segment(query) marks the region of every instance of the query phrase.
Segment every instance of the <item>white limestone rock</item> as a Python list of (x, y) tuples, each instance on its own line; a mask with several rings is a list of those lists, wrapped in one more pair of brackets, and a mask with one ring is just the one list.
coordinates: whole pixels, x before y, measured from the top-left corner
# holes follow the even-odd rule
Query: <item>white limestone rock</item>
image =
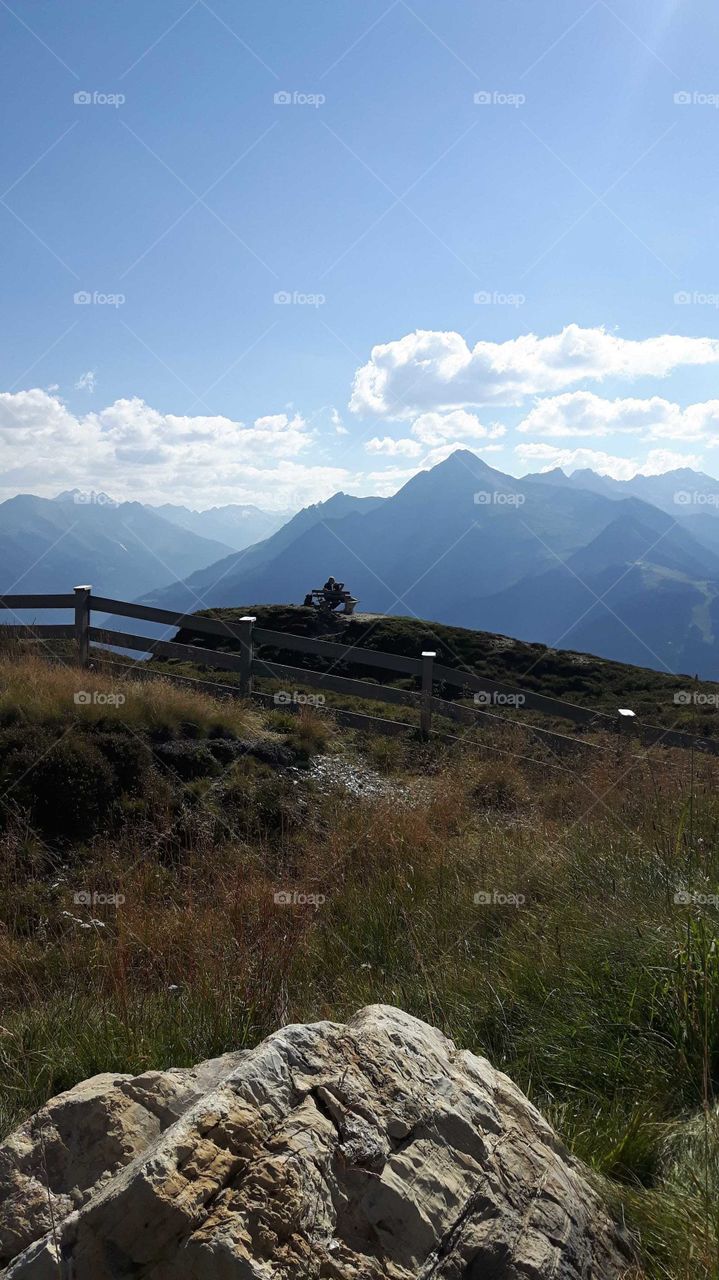
[(371, 1005), (343, 1025), (332, 1023), (285, 1027), (251, 1051), (206, 1063), (190, 1071), (149, 1072), (139, 1077), (99, 1076), (56, 1098), (0, 1146), (0, 1275), (3, 1280), (287, 1280), (305, 1276), (343, 1280), (620, 1280), (632, 1262), (628, 1241), (548, 1124), (509, 1079), (483, 1059), (459, 1050), (438, 1031), (394, 1008)]

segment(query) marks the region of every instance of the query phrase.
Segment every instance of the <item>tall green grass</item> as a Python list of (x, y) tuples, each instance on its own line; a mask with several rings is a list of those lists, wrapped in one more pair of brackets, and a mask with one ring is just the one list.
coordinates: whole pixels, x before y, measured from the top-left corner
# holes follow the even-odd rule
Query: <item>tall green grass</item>
[[(361, 771), (366, 762), (397, 782), (397, 796), (361, 798), (259, 765), (235, 761), (222, 776), (182, 786), (113, 834), (63, 848), (53, 859), (18, 818), (4, 830), (0, 870), (0, 1123), (7, 1129), (59, 1090), (99, 1070), (131, 1071), (187, 1063), (254, 1043), (283, 1021), (346, 1017), (363, 1003), (391, 1002), (439, 1026), (462, 1047), (485, 1055), (526, 1090), (593, 1174), (637, 1238), (645, 1275), (653, 1280), (718, 1280), (719, 1085), (719, 843), (718, 761), (674, 752), (605, 751), (576, 760), (545, 755), (519, 728), (470, 748), (394, 744), (269, 717), (283, 740), (299, 733), (301, 751), (339, 751)], [(122, 895), (122, 904), (89, 906), (74, 901), (78, 890)], [(317, 896), (310, 904), (283, 906), (273, 895), (290, 889)], [(46, 715), (49, 695), (36, 693), (32, 716)]]

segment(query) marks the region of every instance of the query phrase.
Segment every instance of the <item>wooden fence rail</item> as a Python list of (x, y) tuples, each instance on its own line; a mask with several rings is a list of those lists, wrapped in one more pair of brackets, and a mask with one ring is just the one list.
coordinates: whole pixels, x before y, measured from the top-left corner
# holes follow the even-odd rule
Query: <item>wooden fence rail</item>
[[(116, 647), (238, 673), (240, 696), (252, 697), (254, 677), (265, 677), (369, 700), (417, 708), (423, 737), (431, 734), (433, 713), (466, 725), (507, 721), (500, 713), (506, 706), (562, 719), (587, 728), (629, 733), (647, 745), (659, 743), (686, 748), (693, 747), (719, 756), (719, 742), (639, 722), (629, 714), (629, 718), (598, 711), (496, 681), (462, 668), (453, 668), (437, 662), (434, 651), (425, 651), (417, 658), (256, 627), (254, 617), (247, 616), (234, 622), (167, 610), (92, 594), (91, 586), (83, 585), (66, 594), (0, 595), (0, 611), (73, 609), (74, 624), (0, 624), (0, 638), (44, 641), (75, 639), (79, 665), (87, 667), (93, 648)], [(327, 671), (317, 671), (261, 658), (255, 650), (263, 646), (287, 652), (308, 653), (337, 665), (365, 666), (416, 678), (421, 687), (415, 692)], [(91, 613), (96, 612), (188, 629), (195, 635), (225, 638), (239, 644), (239, 653), (226, 653), (197, 645), (147, 637), (92, 624)], [(479, 705), (471, 707), (433, 695), (436, 685), (461, 689)], [(566, 738), (547, 729), (537, 729), (537, 734)], [(353, 718), (370, 721), (375, 718), (352, 712)]]

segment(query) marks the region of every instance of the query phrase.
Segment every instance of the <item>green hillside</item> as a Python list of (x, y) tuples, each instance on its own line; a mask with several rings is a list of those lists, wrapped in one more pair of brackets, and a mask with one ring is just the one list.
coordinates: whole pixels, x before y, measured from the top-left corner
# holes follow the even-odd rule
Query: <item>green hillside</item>
[[(531, 644), (499, 635), (398, 616), (357, 616), (342, 624), (338, 619), (330, 634), (313, 609), (291, 606), (248, 605), (244, 607), (198, 611), (198, 615), (234, 622), (246, 614), (255, 615), (258, 627), (302, 635), (322, 635), (350, 646), (418, 657), (424, 648), (436, 650), (438, 662), (523, 689), (614, 714), (619, 706), (631, 708), (642, 720), (662, 726), (673, 727), (705, 737), (714, 736), (718, 730), (719, 683), (695, 680), (691, 674), (671, 675), (570, 651)], [(237, 647), (231, 638), (202, 635), (188, 627), (177, 633), (178, 642), (231, 652)], [(321, 670), (324, 662), (316, 656), (260, 647), (258, 656)], [(374, 681), (402, 684), (397, 677), (351, 660), (340, 669), (333, 663), (334, 671)], [(448, 685), (441, 696), (452, 699), (461, 693)], [(688, 704), (674, 700), (688, 695), (700, 697)], [(217, 673), (213, 678), (228, 683), (227, 673)]]

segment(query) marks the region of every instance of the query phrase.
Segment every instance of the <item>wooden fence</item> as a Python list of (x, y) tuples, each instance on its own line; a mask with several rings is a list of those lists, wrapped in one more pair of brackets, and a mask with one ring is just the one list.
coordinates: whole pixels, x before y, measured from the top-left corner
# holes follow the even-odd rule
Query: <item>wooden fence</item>
[[(417, 658), (257, 627), (255, 617), (245, 616), (235, 623), (94, 595), (90, 586), (82, 584), (67, 594), (0, 595), (0, 610), (74, 610), (74, 622), (66, 625), (28, 625), (0, 624), (0, 637), (42, 641), (62, 639), (75, 641), (79, 666), (88, 666), (93, 648), (113, 647), (137, 651), (239, 674), (239, 694), (244, 697), (264, 697), (253, 689), (254, 677), (263, 677), (365, 699), (418, 709), (421, 735), (430, 736), (434, 714), (464, 725), (517, 723), (488, 708), (507, 704), (594, 730), (625, 733), (648, 745), (659, 744), (697, 749), (719, 755), (719, 742), (639, 722), (629, 711), (619, 709), (612, 715), (492, 680), (468, 670), (437, 663), (435, 651), (425, 651)], [(290, 652), (308, 653), (340, 665), (348, 663), (416, 678), (421, 688), (416, 692), (322, 671), (265, 660), (256, 651), (263, 646)], [(201, 635), (231, 639), (239, 645), (239, 653), (229, 653), (92, 625), (92, 611), (180, 628), (185, 627)], [(403, 731), (413, 726), (360, 713), (337, 712), (347, 723), (389, 726), (386, 731)], [(434, 695), (435, 685), (450, 685), (481, 704), (472, 708)], [(532, 733), (572, 743), (577, 740), (532, 724)]]

